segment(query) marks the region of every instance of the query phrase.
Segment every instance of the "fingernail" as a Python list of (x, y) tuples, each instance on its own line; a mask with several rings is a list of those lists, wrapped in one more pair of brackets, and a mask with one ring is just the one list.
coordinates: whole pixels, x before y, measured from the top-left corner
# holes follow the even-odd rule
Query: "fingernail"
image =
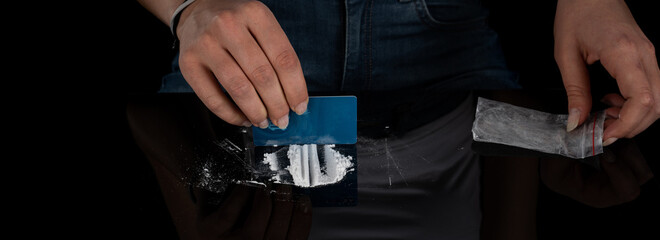
[(303, 102), (299, 104), (293, 109), (296, 114), (301, 115), (307, 110), (307, 107), (309, 99), (308, 99)]
[(577, 127), (580, 117), (580, 110), (576, 108), (571, 108), (573, 109), (570, 109), (567, 122), (567, 132), (569, 132), (573, 130)]
[(251, 127), (252, 125), (252, 123), (248, 121), (246, 121), (242, 123), (242, 126), (247, 127)]
[(611, 138), (607, 139), (607, 140), (603, 142), (603, 146), (607, 146), (612, 144), (613, 143), (617, 140), (619, 139), (617, 138)]
[(265, 120), (263, 121), (257, 125), (259, 128), (264, 129), (268, 127), (269, 125), (268, 120)]
[(286, 115), (285, 115), (277, 120), (276, 119), (275, 125), (277, 125), (280, 129), (284, 129), (283, 130), (287, 128), (289, 122), (289, 118), (287, 113)]

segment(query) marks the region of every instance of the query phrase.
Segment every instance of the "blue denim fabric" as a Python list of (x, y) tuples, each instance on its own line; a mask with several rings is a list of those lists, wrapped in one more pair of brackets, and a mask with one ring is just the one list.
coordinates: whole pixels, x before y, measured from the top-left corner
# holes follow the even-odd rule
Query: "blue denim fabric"
[[(414, 127), (429, 121), (449, 111), (468, 95), (455, 90), (496, 89), (519, 88), (516, 75), (507, 70), (496, 33), (486, 25), (487, 11), (475, 0), (354, 0), (332, 1), (296, 0), (279, 1), (275, 0), (263, 0), (278, 20), (299, 57), (310, 94), (321, 93), (358, 95), (359, 111), (362, 119), (382, 119), (406, 111), (408, 120), (391, 120), (382, 125), (398, 125), (392, 122), (417, 121), (421, 123), (402, 123), (398, 124)], [(173, 72), (164, 77), (160, 92), (193, 92), (179, 72), (177, 57), (173, 63)]]

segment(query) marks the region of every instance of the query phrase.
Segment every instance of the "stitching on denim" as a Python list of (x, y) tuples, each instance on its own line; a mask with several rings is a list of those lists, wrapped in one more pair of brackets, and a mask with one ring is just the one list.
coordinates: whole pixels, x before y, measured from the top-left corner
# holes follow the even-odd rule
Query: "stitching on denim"
[(415, 9), (419, 18), (425, 23), (429, 23), (426, 14), (423, 14), (424, 10), (424, 6), (422, 5), (425, 4), (420, 1), (422, 0), (415, 0)]
[(482, 26), (487, 26), (486, 17), (481, 17), (455, 23), (444, 23), (436, 19), (433, 19), (431, 14), (424, 0), (415, 0), (417, 14), (420, 19), (424, 23), (428, 26), (434, 29), (455, 30), (461, 30), (470, 29)]

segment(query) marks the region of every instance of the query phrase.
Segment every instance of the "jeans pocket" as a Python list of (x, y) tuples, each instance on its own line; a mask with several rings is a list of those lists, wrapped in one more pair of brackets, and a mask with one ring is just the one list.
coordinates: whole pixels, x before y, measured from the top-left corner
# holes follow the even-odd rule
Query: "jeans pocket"
[(478, 0), (414, 0), (416, 9), (420, 20), (431, 27), (443, 30), (468, 30), (486, 27), (487, 10), (482, 6), (480, 4)]

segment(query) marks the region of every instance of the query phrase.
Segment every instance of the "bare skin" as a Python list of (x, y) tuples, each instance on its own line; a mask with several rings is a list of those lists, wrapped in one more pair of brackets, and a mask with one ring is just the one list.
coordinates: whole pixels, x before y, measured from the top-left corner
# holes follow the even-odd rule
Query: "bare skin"
[(624, 0), (559, 0), (555, 20), (555, 58), (560, 69), (569, 102), (569, 122), (566, 130), (571, 130), (585, 121), (591, 109), (590, 81), (586, 66), (599, 61), (603, 66), (617, 81), (621, 94), (608, 94), (601, 100), (611, 106), (607, 114), (616, 118), (604, 131), (604, 145), (608, 145), (620, 138), (631, 138), (645, 130), (660, 117), (660, 75), (654, 47), (644, 34), (635, 21)]
[[(287, 128), (289, 109), (300, 115), (306, 111), (308, 97), (306, 85), (299, 60), (287, 37), (270, 10), (262, 2), (245, 0), (197, 0), (186, 8), (181, 14), (176, 30), (180, 43), (180, 65), (182, 74), (196, 94), (213, 113), (230, 124), (246, 126), (254, 125), (263, 128), (268, 126), (267, 118), (280, 128)], [(142, 0), (141, 3), (167, 24), (170, 24), (168, 15), (174, 12), (151, 0)], [(226, 95), (221, 88), (227, 90)]]

